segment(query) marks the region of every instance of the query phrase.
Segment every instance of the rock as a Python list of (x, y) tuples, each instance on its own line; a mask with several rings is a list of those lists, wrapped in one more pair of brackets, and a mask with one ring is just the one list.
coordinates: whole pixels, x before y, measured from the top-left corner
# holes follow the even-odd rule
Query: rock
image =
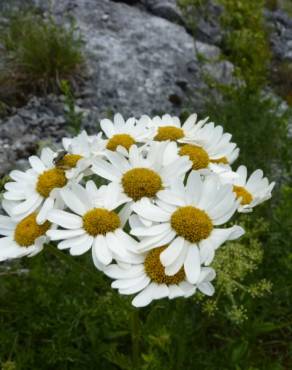
[(219, 58), (221, 53), (220, 49), (217, 47), (216, 46), (200, 42), (201, 41), (195, 41), (195, 44), (196, 54), (200, 54), (198, 55), (201, 56), (205, 59), (210, 60), (215, 60)]
[[(174, 0), (148, 0), (130, 1), (90, 0), (59, 0), (52, 3), (52, 11), (57, 21), (64, 24), (73, 16), (85, 43), (86, 75), (76, 92), (77, 104), (76, 110), (84, 113), (84, 126), (91, 132), (97, 132), (99, 120), (115, 112), (120, 112), (125, 116), (140, 116), (146, 113), (152, 115), (167, 112), (178, 115), (187, 105), (191, 111), (201, 111), (204, 105), (207, 87), (205, 81), (206, 74), (226, 84), (232, 80), (233, 66), (229, 63), (220, 59), (220, 49), (212, 44), (218, 42), (220, 34), (218, 23), (220, 8), (207, 1), (209, 13), (203, 24), (198, 19), (199, 41), (195, 42), (193, 37), (184, 27), (180, 12)], [(0, 125), (0, 139), (4, 140), (0, 166), (0, 174), (4, 174), (13, 163), (37, 151), (38, 142), (50, 139), (57, 143), (67, 133), (65, 124), (64, 97), (49, 96), (45, 98), (32, 97), (26, 106), (15, 110), (10, 118), (5, 118)], [(28, 0), (34, 2), (45, 14), (49, 14), (48, 2), (40, 0)]]
[[(32, 98), (26, 106), (15, 110), (13, 115), (5, 119), (0, 120), (0, 176), (4, 175), (11, 169), (15, 167), (23, 169), (27, 163), (24, 159), (37, 152), (40, 142), (48, 140), (58, 142), (63, 136), (68, 135), (65, 124), (63, 105), (57, 102), (56, 98), (51, 96), (46, 98)], [(59, 114), (62, 109), (62, 115)]]
[[(212, 44), (220, 46), (224, 35), (221, 25), (220, 19), (222, 14), (224, 10), (222, 6), (216, 3), (212, 0), (204, 0), (201, 4), (196, 7), (196, 12), (191, 14), (191, 18), (190, 21), (192, 22), (193, 26), (191, 30), (194, 35), (195, 39), (208, 44)], [(188, 9), (186, 12), (188, 16)]]
[(182, 15), (181, 11), (178, 6), (176, 0), (142, 0), (141, 3), (145, 6), (148, 11), (155, 15), (166, 19), (172, 22), (176, 22), (180, 24), (184, 24), (183, 16)]
[(273, 12), (266, 9), (265, 14), (268, 26), (270, 30), (270, 40), (273, 53), (278, 60), (283, 61), (292, 61), (292, 20), (286, 13), (281, 10), (277, 10)]
[[(114, 112), (118, 111), (127, 116), (134, 115), (139, 116), (144, 113), (153, 114), (164, 112), (179, 114), (182, 106), (190, 100), (189, 90), (196, 91), (191, 100), (193, 110), (197, 111), (201, 109), (205, 97), (199, 91), (205, 87), (204, 78), (205, 73), (200, 66), (197, 59), (197, 52), (193, 37), (187, 33), (185, 28), (162, 17), (152, 15), (157, 7), (163, 8), (174, 9), (180, 14), (174, 0), (142, 0), (138, 5), (130, 6), (122, 2), (117, 2), (102, 0), (97, 8), (95, 0), (67, 1), (56, 2), (55, 13), (58, 17), (66, 12), (75, 17), (79, 28), (85, 40), (87, 59), (87, 70), (89, 77), (84, 88), (86, 92), (82, 97), (83, 101), (83, 108), (91, 109), (96, 106), (100, 118), (106, 115), (109, 111)], [(217, 57), (221, 52), (218, 48), (200, 43), (200, 52), (208, 59)], [(105, 15), (108, 15), (107, 22), (103, 21)], [(70, 10), (64, 4), (70, 4)], [(177, 81), (185, 81), (178, 85)]]

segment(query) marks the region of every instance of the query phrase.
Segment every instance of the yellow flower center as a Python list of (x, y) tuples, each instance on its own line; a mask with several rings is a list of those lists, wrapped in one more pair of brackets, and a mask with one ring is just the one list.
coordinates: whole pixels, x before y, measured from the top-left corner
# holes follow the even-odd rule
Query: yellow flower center
[(185, 280), (185, 273), (183, 267), (173, 276), (167, 276), (165, 273), (165, 269), (160, 260), (160, 255), (168, 246), (163, 246), (151, 250), (147, 255), (144, 262), (144, 268), (146, 273), (150, 278), (153, 281), (159, 284), (168, 284), (166, 285), (178, 284), (184, 280)]
[(178, 140), (184, 137), (184, 131), (180, 128), (173, 126), (166, 126), (162, 127), (159, 127), (156, 135), (154, 138), (154, 140), (159, 141), (165, 141), (169, 140), (174, 141)]
[(46, 198), (49, 197), (51, 191), (56, 188), (60, 188), (64, 187), (67, 183), (67, 178), (66, 178), (64, 170), (58, 168), (54, 168), (43, 172), (40, 176), (39, 174), (38, 180), (36, 186), (36, 191), (41, 195)]
[(157, 173), (150, 169), (146, 168), (135, 168), (128, 171), (123, 175), (122, 180), (122, 185), (125, 193), (131, 198), (135, 201), (139, 201), (142, 197), (146, 197), (150, 198), (155, 196), (158, 191), (162, 189), (162, 181), (160, 177)]
[(76, 167), (78, 161), (83, 158), (81, 155), (75, 154), (66, 154), (62, 159), (58, 161), (57, 166), (58, 168), (67, 169), (71, 169), (75, 167)]
[(209, 157), (206, 151), (202, 148), (198, 146), (190, 144), (186, 144), (181, 147), (179, 151), (179, 155), (184, 156), (188, 156), (190, 160), (191, 160), (193, 165), (192, 166), (193, 170), (197, 170), (202, 169), (208, 167), (209, 161)]
[(135, 145), (135, 141), (133, 137), (127, 134), (116, 134), (110, 138), (107, 144), (107, 149), (113, 151), (115, 151), (119, 145), (123, 147), (128, 150), (134, 143)]
[(113, 231), (120, 227), (121, 224), (119, 216), (113, 211), (109, 211), (105, 209), (99, 208), (95, 208), (88, 211), (83, 217), (83, 227), (89, 235), (95, 236), (100, 235), (105, 235), (109, 232)]
[(41, 225), (38, 225), (36, 221), (37, 213), (32, 213), (17, 224), (14, 234), (14, 239), (18, 245), (22, 247), (26, 247), (34, 245), (36, 239), (41, 236), (45, 234), (50, 227), (51, 223), (48, 221)]
[(227, 164), (229, 163), (226, 157), (220, 157), (222, 158), (214, 159), (210, 159), (210, 162), (218, 164)]
[(207, 238), (210, 234), (213, 228), (212, 222), (208, 215), (204, 211), (192, 206), (179, 207), (172, 215), (171, 218), (171, 225), (175, 232), (180, 236), (192, 243), (195, 243)]
[(247, 190), (243, 187), (234, 185), (233, 188), (233, 190), (236, 194), (236, 196), (238, 199), (241, 198), (241, 202), (240, 200), (241, 205), (244, 205), (249, 204), (252, 202), (253, 198), (249, 191)]

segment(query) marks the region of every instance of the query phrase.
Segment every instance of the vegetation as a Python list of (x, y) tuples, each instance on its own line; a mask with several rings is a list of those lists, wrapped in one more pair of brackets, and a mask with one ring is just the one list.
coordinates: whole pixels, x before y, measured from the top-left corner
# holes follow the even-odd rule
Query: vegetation
[[(288, 151), (292, 141), (287, 137), (289, 117), (291, 117), (291, 111), (284, 111), (280, 103), (272, 97), (264, 97), (261, 91), (252, 89), (248, 87), (243, 87), (239, 89), (232, 87), (221, 88), (222, 98), (219, 102), (212, 98), (206, 105), (206, 113), (216, 122), (223, 125), (225, 129), (233, 134), (233, 139), (239, 146), (241, 150), (239, 162), (235, 164), (246, 164), (250, 171), (254, 171), (257, 168), (262, 168), (265, 173), (269, 176), (281, 177), (281, 172), (286, 170), (286, 165), (290, 166), (292, 162), (286, 163), (289, 159)], [(277, 176), (275, 173), (275, 168), (277, 168)]]
[(81, 131), (81, 127), (83, 115), (83, 112), (81, 112), (76, 110), (75, 99), (74, 94), (70, 85), (69, 81), (65, 80), (62, 80), (60, 84), (60, 89), (64, 96), (65, 117), (68, 128), (71, 133), (76, 135)]
[(222, 24), (227, 32), (226, 36), (223, 42), (223, 52), (237, 68), (238, 76), (244, 79), (249, 86), (256, 85), (266, 82), (266, 74), (270, 59), (270, 54), (267, 33), (264, 26), (263, 11), (264, 1), (242, 0), (219, 0), (224, 6), (224, 11), (222, 17)]
[[(216, 86), (223, 96), (220, 100), (211, 98), (206, 102), (205, 113), (231, 133), (241, 149), (240, 157), (250, 171), (261, 167), (269, 177), (277, 182), (272, 201), (254, 210), (252, 215), (240, 217), (240, 222), (247, 230), (245, 237), (238, 242), (230, 243), (219, 250), (213, 266), (221, 268), (216, 280), (216, 294), (212, 299), (204, 298), (199, 294), (187, 300), (179, 299), (172, 301), (162, 300), (138, 311), (131, 308), (129, 298), (120, 296), (109, 288), (110, 281), (96, 271), (88, 254), (73, 260), (54, 248), (47, 247), (43, 253), (31, 259), (27, 258), (8, 265), (1, 265), (0, 276), (0, 362), (3, 370), (81, 370), (85, 369), (162, 370), (182, 369), (227, 370), (286, 370), (292, 368), (292, 281), (292, 253), (291, 249), (292, 231), (291, 215), (292, 211), (291, 140), (288, 136), (288, 123), (292, 116), (289, 110), (284, 112), (274, 99), (263, 95), (262, 88), (267, 79), (266, 66), (269, 60), (265, 31), (260, 13), (262, 2), (247, 0), (222, 0), (228, 10), (222, 21), (228, 32), (224, 44), (225, 55), (236, 64), (238, 73), (244, 83), (239, 86)], [(67, 84), (62, 83), (62, 88), (74, 118), (74, 102)], [(183, 0), (187, 6), (204, 5), (202, 0)]]
[(1, 84), (0, 95), (0, 100), (9, 103), (16, 103), (25, 99), (27, 92), (46, 92), (59, 89), (59, 83), (62, 78), (69, 78), (75, 74), (83, 60), (81, 49), (82, 43), (80, 36), (76, 35), (76, 31), (73, 21), (68, 28), (62, 25), (57, 24), (52, 17), (45, 19), (40, 15), (35, 12), (30, 11), (28, 12), (11, 14), (8, 25), (2, 25), (0, 31), (0, 40), (4, 48), (2, 52), (4, 63), (1, 68), (0, 73), (0, 80)]

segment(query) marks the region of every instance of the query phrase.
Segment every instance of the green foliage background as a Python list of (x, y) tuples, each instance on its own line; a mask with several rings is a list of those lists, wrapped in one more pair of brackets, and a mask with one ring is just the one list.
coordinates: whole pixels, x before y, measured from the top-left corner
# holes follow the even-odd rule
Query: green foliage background
[[(199, 294), (187, 300), (179, 299), (173, 301), (161, 300), (144, 309), (136, 310), (130, 306), (130, 298), (120, 296), (110, 288), (110, 281), (94, 268), (89, 254), (74, 259), (50, 246), (41, 254), (35, 257), (0, 265), (0, 358), (2, 370), (81, 370), (85, 369), (166, 370), (196, 369), (213, 370), (284, 370), (292, 368), (292, 252), (291, 248), (292, 226), (291, 139), (288, 135), (288, 123), (292, 118), (291, 112), (283, 109), (275, 99), (262, 92), (269, 82), (268, 71), (270, 54), (262, 16), (263, 3), (250, 0), (219, 0), (227, 7), (221, 22), (227, 31), (222, 47), (225, 54), (237, 67), (237, 76), (245, 83), (232, 86), (214, 86), (221, 94), (221, 98), (209, 97), (203, 113), (232, 133), (241, 150), (240, 158), (235, 165), (246, 164), (250, 171), (261, 167), (270, 179), (277, 182), (272, 200), (257, 208), (252, 214), (240, 216), (237, 221), (248, 231), (239, 242), (229, 243), (220, 249), (213, 265), (218, 271), (215, 297), (208, 299)], [(181, 0), (182, 9), (187, 12), (189, 22), (197, 6), (204, 6), (203, 0)]]

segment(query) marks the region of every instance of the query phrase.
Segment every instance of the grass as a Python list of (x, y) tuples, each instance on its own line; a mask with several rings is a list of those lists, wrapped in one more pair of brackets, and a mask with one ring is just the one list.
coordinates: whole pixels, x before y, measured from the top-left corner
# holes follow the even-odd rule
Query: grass
[(83, 61), (82, 51), (82, 41), (73, 23), (68, 27), (57, 23), (52, 17), (45, 19), (40, 15), (31, 11), (29, 12), (19, 13), (10, 15), (8, 25), (2, 25), (0, 32), (0, 40), (4, 47), (3, 55), (4, 59), (4, 64), (1, 69), (0, 74), (1, 87), (0, 94), (0, 100), (4, 101), (13, 102), (24, 99), (28, 92), (45, 92), (58, 90), (61, 78), (69, 79), (77, 73)]

